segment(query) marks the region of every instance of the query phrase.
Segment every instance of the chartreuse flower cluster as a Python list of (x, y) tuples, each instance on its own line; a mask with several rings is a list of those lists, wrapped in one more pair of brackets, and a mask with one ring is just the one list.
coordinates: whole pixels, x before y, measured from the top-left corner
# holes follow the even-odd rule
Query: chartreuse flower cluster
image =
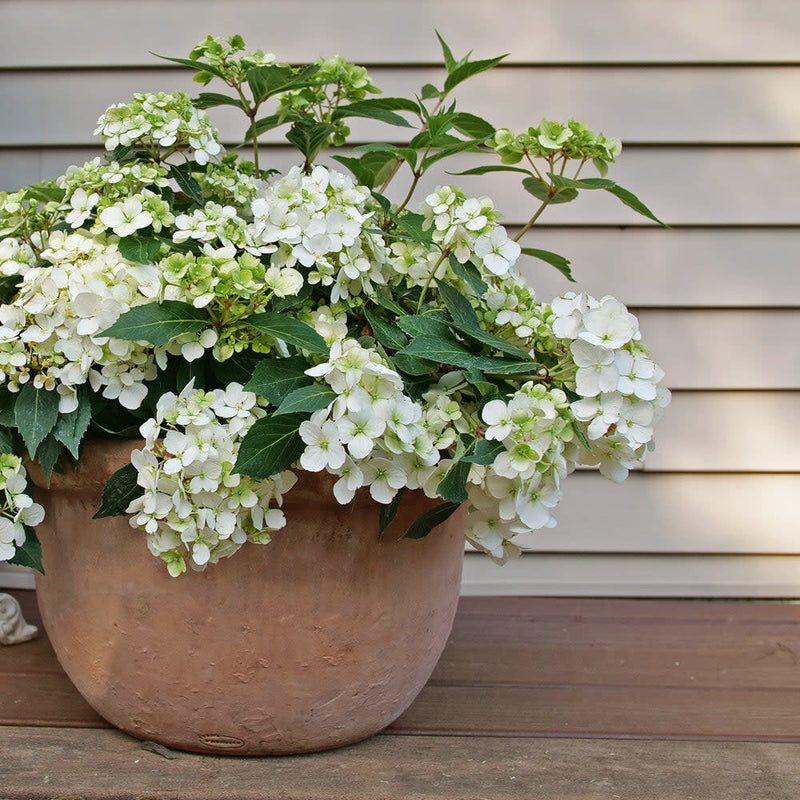
[[(21, 454), (35, 458), (47, 475), (80, 464), (85, 436), (143, 437), (129, 464), (110, 478), (98, 516), (126, 513), (173, 576), (220, 561), (249, 543), (266, 543), (288, 524), (281, 502), (304, 471), (333, 475), (333, 496), (343, 505), (364, 491), (383, 507), (379, 533), (390, 527), (406, 491), (441, 500), (402, 534), (412, 539), (427, 535), (463, 504), (467, 539), (500, 563), (519, 553), (518, 534), (552, 525), (565, 478), (579, 465), (598, 465), (602, 475), (621, 481), (653, 445), (653, 426), (670, 399), (633, 316), (617, 299), (574, 293), (543, 303), (521, 277), (516, 263), (523, 254), (547, 261), (571, 278), (568, 259), (520, 242), (549, 204), (573, 201), (583, 190), (606, 190), (650, 219), (656, 218), (635, 196), (604, 176), (621, 146), (578, 123), (544, 121), (519, 135), (457, 108), (452, 93), (463, 81), (501, 61), (456, 59), (442, 40), (446, 75), (441, 88), (428, 83), (411, 98), (382, 97), (365, 70), (338, 57), (295, 68), (259, 51), (247, 51), (241, 37), (208, 38), (178, 63), (191, 67), (198, 83), (222, 82), (229, 92), (139, 94), (107, 110), (97, 123), (109, 154), (69, 169), (61, 178), (0, 196), (0, 560), (39, 566), (34, 531), (43, 514), (27, 492)], [(529, 220), (512, 238), (491, 198), (430, 181), (429, 170), (458, 152), (476, 160), (463, 174), (515, 173), (533, 199)], [(352, 175), (315, 161), (328, 145), (344, 145), (353, 117), (364, 117), (411, 130), (407, 145), (373, 142), (333, 158)], [(224, 151), (206, 110), (222, 104), (240, 109), (252, 162)], [(302, 158), (285, 175), (263, 170), (259, 135), (281, 127)], [(590, 163), (603, 177), (578, 177)]]

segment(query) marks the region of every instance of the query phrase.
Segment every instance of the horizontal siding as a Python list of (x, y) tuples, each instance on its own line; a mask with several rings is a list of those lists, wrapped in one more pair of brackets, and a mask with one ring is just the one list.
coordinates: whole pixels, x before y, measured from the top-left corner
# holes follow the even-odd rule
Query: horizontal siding
[(466, 556), (461, 593), (468, 595), (534, 595), (557, 596), (723, 598), (800, 598), (800, 556), (697, 556), (689, 554), (657, 555), (574, 555), (548, 554), (528, 555), (497, 568), (483, 554), (473, 553)]
[[(526, 67), (498, 68), (470, 80), (456, 91), (459, 106), (481, 115), (497, 126), (520, 130), (537, 123), (542, 116), (554, 119), (579, 119), (595, 129), (630, 143), (700, 144), (795, 143), (800, 142), (800, 106), (795, 101), (800, 85), (800, 67), (670, 67), (666, 68)], [(128, 101), (134, 92), (183, 91), (196, 94), (198, 87), (189, 73), (153, 59), (154, 68), (111, 72), (55, 70), (13, 73), (0, 81), (0, 108), (8, 111), (0, 145), (87, 145), (97, 117), (108, 105)], [(444, 84), (444, 69), (429, 68), (390, 69), (377, 67), (370, 70), (371, 77), (387, 96), (412, 96), (424, 83)], [(237, 109), (214, 109), (211, 114), (225, 141), (235, 141), (241, 137), (246, 119)], [(350, 124), (353, 142), (373, 141), (375, 137), (398, 139), (404, 131), (385, 125), (355, 119)], [(276, 130), (263, 136), (262, 141), (282, 141), (282, 133)], [(694, 118), (698, 108), (703, 108), (703, 114)]]
[[(663, 220), (671, 225), (712, 226), (727, 225), (796, 225), (800, 214), (797, 187), (800, 183), (800, 147), (757, 148), (715, 147), (643, 147), (628, 149), (613, 168), (613, 179), (637, 194)], [(418, 189), (417, 198), (424, 198), (425, 192), (444, 183), (462, 185), (467, 192), (491, 195), (508, 225), (523, 224), (536, 208), (534, 198), (525, 193), (516, 177), (503, 172), (479, 177), (454, 177), (437, 164), (425, 175)], [(608, 225), (615, 226), (653, 224), (625, 206), (607, 192), (585, 190), (576, 202), (550, 207), (543, 219), (549, 225)], [(100, 151), (65, 149), (42, 154), (31, 153), (24, 169), (50, 168), (46, 175), (53, 177), (76, 159), (80, 161)], [(295, 149), (288, 147), (263, 148), (262, 160), (264, 165), (284, 171), (300, 160)], [(21, 165), (16, 150), (0, 160), (0, 186), (15, 188), (19, 183)], [(456, 173), (486, 161), (483, 157), (455, 156), (447, 166), (449, 173)], [(404, 171), (399, 173), (387, 194), (399, 200), (410, 184)], [(328, 156), (318, 162), (344, 169)]]
[(540, 0), (524, 3), (513, 0), (381, 0), (380, 4), (370, 0), (294, 0), (129, 0), (125, 4), (99, 0), (4, 0), (0, 8), (4, 37), (0, 66), (25, 67), (57, 63), (77, 65), (148, 64), (148, 51), (182, 55), (208, 34), (245, 33), (251, 45), (278, 52), (281, 59), (296, 61), (342, 51), (352, 60), (373, 63), (422, 63), (440, 60), (440, 50), (433, 32), (439, 29), (458, 55), (474, 48), (479, 59), (508, 51), (514, 61), (577, 63), (662, 62), (800, 62), (796, 7), (793, 0), (762, 0), (758, 3), (711, 0), (671, 0), (667, 3), (630, 0)]

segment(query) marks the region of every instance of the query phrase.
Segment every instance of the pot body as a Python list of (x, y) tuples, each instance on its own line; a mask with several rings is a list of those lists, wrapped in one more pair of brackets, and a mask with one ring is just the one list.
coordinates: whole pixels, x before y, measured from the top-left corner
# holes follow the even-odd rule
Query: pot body
[(62, 667), (91, 706), (113, 725), (137, 737), (188, 751), (250, 755), (276, 755), (323, 750), (360, 741), (387, 726), (409, 706), (429, 678), (450, 633), (458, 598), (463, 557), (462, 516), (457, 513), (423, 540), (398, 540), (401, 531), (434, 502), (415, 492), (405, 493), (396, 524), (378, 540), (378, 507), (363, 489), (348, 506), (338, 505), (331, 492), (331, 476), (305, 473), (283, 501), (287, 524), (267, 545), (246, 544), (238, 553), (205, 570), (171, 578), (162, 562), (149, 553), (144, 536), (121, 517), (92, 520), (105, 479), (126, 462), (135, 442), (94, 442), (86, 445), (78, 471), (53, 476), (49, 490), (31, 469), (47, 517), (39, 528), (45, 576), (37, 576), (38, 599), (45, 626)]

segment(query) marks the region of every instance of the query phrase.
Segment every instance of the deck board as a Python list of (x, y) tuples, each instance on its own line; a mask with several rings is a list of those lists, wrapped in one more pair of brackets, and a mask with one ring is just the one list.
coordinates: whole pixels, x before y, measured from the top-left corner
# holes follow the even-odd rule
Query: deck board
[[(800, 795), (800, 668), (800, 605), (789, 602), (701, 601), (464, 597), (449, 643), (430, 681), (412, 707), (385, 732), (360, 745), (310, 757), (240, 759), (178, 754), (171, 760), (141, 749), (142, 744), (112, 729), (86, 705), (60, 669), (46, 636), (22, 645), (0, 648), (0, 799), (13, 800), (76, 796), (83, 798), (195, 797), (199, 799), (248, 798), (383, 800), (547, 798), (594, 800), (629, 797), (657, 800), (796, 800)], [(34, 592), (15, 591), (30, 622), (39, 623)]]

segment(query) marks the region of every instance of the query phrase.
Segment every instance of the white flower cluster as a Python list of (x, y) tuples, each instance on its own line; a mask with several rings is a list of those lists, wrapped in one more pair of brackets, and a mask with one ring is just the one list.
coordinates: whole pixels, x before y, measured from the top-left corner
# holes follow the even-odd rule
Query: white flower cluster
[(489, 401), (482, 409), (482, 420), (486, 425), (485, 440), (501, 442), (504, 449), (498, 454), (490, 468), (473, 468), (473, 486), (470, 492), (470, 508), (466, 521), (467, 538), (471, 543), (490, 554), (496, 561), (504, 561), (520, 552), (512, 541), (517, 533), (556, 525), (551, 511), (562, 498), (560, 480), (575, 468), (575, 448), (570, 444), (574, 437), (568, 399), (563, 391), (528, 381), (507, 401), (496, 399)]
[(107, 151), (120, 146), (135, 146), (140, 144), (146, 148), (171, 149), (191, 149), (193, 158), (200, 164), (207, 164), (210, 158), (222, 152), (216, 132), (205, 111), (196, 109), (189, 96), (183, 93), (161, 93), (155, 94), (135, 93), (132, 103), (111, 105), (98, 120), (95, 134), (102, 133)]
[(433, 241), (454, 254), (461, 264), (473, 259), (477, 266), (482, 267), (489, 273), (496, 276), (506, 275), (521, 253), (521, 247), (508, 237), (504, 228), (496, 223), (497, 215), (491, 198), (467, 198), (461, 190), (451, 186), (442, 186), (427, 196), (421, 210), (425, 218), (427, 228), (433, 227)]
[(185, 572), (187, 559), (191, 568), (200, 570), (237, 551), (246, 541), (265, 543), (270, 541), (270, 532), (282, 528), (286, 521), (280, 508), (282, 497), (296, 483), (296, 476), (288, 470), (260, 482), (233, 472), (241, 440), (253, 423), (266, 413), (257, 404), (255, 394), (243, 390), (240, 384), (232, 383), (225, 389), (206, 393), (190, 385), (178, 396), (168, 392), (159, 399), (155, 417), (142, 424), (141, 432), (145, 439), (145, 448), (133, 452), (131, 458), (144, 494), (132, 502), (127, 510), (132, 516), (131, 525), (146, 531), (149, 550), (165, 561), (172, 576)]
[(334, 341), (328, 361), (306, 370), (309, 376), (323, 378), (337, 395), (331, 403), (300, 425), (299, 433), (306, 446), (300, 460), (301, 468), (314, 472), (324, 470), (341, 477), (334, 486), (335, 498), (342, 504), (349, 502), (360, 487), (368, 485), (372, 498), (387, 505), (401, 487), (420, 488), (439, 459), (439, 454), (424, 424), (422, 407), (402, 392), (403, 384), (399, 374), (385, 365), (377, 352), (363, 347), (357, 340), (344, 338)]
[(55, 231), (51, 234), (41, 257), (43, 265), (26, 271), (18, 294), (11, 304), (0, 306), (0, 382), (7, 381), (9, 390), (17, 391), (32, 378), (34, 387), (58, 391), (60, 398), (59, 411), (67, 414), (77, 407), (76, 388), (89, 381), (93, 389), (129, 408), (138, 408), (147, 392), (144, 381), (155, 377), (152, 349), (132, 342), (97, 336), (131, 307), (157, 299), (160, 291), (160, 277), (155, 267), (131, 264), (121, 257), (116, 244), (108, 244), (81, 231), (69, 233)]
[(295, 166), (252, 202), (252, 243), (263, 252), (272, 252), (271, 265), (279, 267), (293, 267), (300, 265), (308, 269), (308, 283), (329, 287), (332, 303), (373, 290), (371, 285), (386, 283), (385, 271), (387, 256), (383, 239), (362, 229), (372, 213), (365, 211), (365, 203), (370, 195), (367, 189), (356, 185), (349, 177), (321, 166), (315, 166), (310, 175), (304, 175), (300, 167)]
[(0, 561), (7, 561), (13, 557), (16, 547), (21, 547), (27, 538), (24, 526), (37, 526), (44, 518), (44, 509), (27, 494), (27, 476), (22, 461), (18, 456), (2, 453), (0, 457)]
[(599, 300), (585, 294), (570, 293), (553, 301), (551, 307), (555, 318), (552, 323), (553, 332), (558, 338), (569, 341), (569, 351), (575, 366), (575, 390), (580, 397), (571, 407), (576, 419), (587, 424), (586, 432), (593, 447), (583, 462), (599, 464), (601, 473), (617, 481), (623, 480), (634, 463), (643, 459), (653, 438), (653, 426), (670, 400), (670, 391), (658, 385), (665, 373), (652, 360), (642, 343), (637, 318), (619, 301), (609, 295)]
[(27, 243), (14, 238), (9, 237), (0, 239), (0, 276), (8, 277), (18, 275), (23, 275), (37, 263), (35, 252)]

